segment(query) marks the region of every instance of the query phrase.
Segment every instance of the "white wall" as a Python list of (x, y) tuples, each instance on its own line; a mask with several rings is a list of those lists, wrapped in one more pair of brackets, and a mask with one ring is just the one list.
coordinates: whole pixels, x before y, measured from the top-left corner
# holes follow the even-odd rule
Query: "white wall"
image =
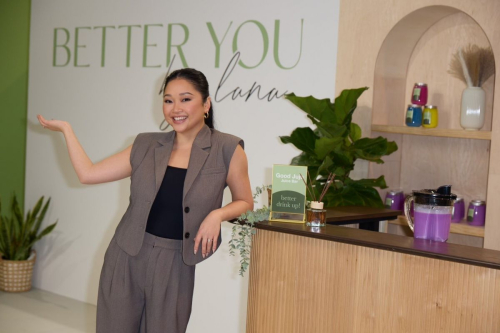
[[(158, 131), (162, 120), (161, 103), (158, 91), (167, 69), (166, 56), (169, 23), (184, 24), (189, 30), (189, 37), (182, 49), (188, 66), (202, 70), (209, 80), (213, 99), (220, 80), (233, 55), (232, 43), (235, 32), (242, 23), (252, 19), (261, 23), (268, 35), (269, 47), (267, 55), (259, 66), (250, 70), (237, 65), (218, 93), (219, 101), (214, 102), (216, 129), (243, 137), (246, 144), (252, 187), (270, 183), (270, 170), (273, 163), (287, 164), (299, 153), (294, 147), (280, 143), (278, 136), (287, 135), (296, 127), (310, 125), (305, 115), (285, 99), (260, 100), (256, 97), (219, 100), (237, 86), (247, 92), (255, 81), (262, 86), (261, 97), (274, 87), (282, 94), (286, 91), (323, 98), (334, 96), (339, 1), (315, 0), (291, 3), (286, 0), (242, 2), (224, 0), (204, 1), (141, 1), (95, 0), (89, 1), (46, 0), (32, 2), (26, 182), (26, 207), (32, 206), (41, 195), (52, 197), (52, 204), (44, 223), (60, 220), (56, 230), (36, 246), (39, 255), (34, 278), (36, 287), (90, 303), (96, 303), (98, 280), (105, 250), (128, 203), (129, 179), (113, 183), (89, 186), (79, 184), (68, 157), (62, 135), (44, 130), (37, 124), (36, 115), (69, 121), (90, 158), (98, 161), (127, 147), (139, 132)], [(238, 258), (228, 256), (228, 243), (232, 226), (224, 223), (222, 230), (224, 245), (213, 258), (197, 266), (194, 307), (188, 332), (212, 331), (227, 332), (243, 332), (245, 327), (247, 292), (247, 278), (238, 277)], [(257, 25), (251, 22), (241, 27), (237, 41), (242, 61), (249, 65), (257, 65), (263, 54), (263, 36)], [(67, 47), (71, 55), (67, 66), (54, 66), (54, 30), (62, 27), (69, 32), (69, 42), (65, 45), (65, 30), (57, 30), (57, 43)], [(287, 70), (278, 67), (273, 57), (275, 19), (280, 21), (279, 57), (284, 67), (296, 64), (300, 50), (300, 28), (303, 19), (302, 55), (295, 67)], [(219, 39), (229, 30), (220, 48), (220, 65), (216, 68), (214, 43), (206, 26), (210, 21)], [(147, 48), (147, 65), (161, 65), (155, 68), (143, 67), (144, 26), (148, 24), (159, 24), (163, 26), (150, 26), (147, 44), (157, 44)], [(141, 25), (132, 29), (130, 43), (130, 66), (126, 67), (127, 51), (127, 28), (117, 28), (121, 25)], [(79, 30), (78, 64), (89, 67), (74, 67), (75, 27), (92, 27)], [(172, 27), (172, 45), (184, 40), (184, 31), (179, 24)], [(64, 65), (67, 57), (65, 47), (55, 47), (56, 65)], [(105, 64), (102, 68), (102, 30), (96, 26), (114, 26), (106, 30)], [(176, 55), (171, 70), (183, 67), (177, 49), (173, 47), (171, 55)], [(231, 201), (229, 191), (224, 202)]]

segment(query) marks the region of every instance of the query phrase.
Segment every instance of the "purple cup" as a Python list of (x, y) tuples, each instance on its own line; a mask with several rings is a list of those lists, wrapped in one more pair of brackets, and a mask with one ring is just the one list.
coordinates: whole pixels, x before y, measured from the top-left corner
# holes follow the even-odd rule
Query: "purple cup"
[(469, 205), (467, 215), (467, 221), (469, 225), (480, 226), (484, 226), (485, 224), (485, 219), (486, 205), (485, 201), (477, 200), (472, 200)]
[(452, 217), (451, 222), (456, 223), (458, 223), (465, 218), (465, 206), (463, 198), (459, 197), (457, 197), (456, 202), (455, 200), (454, 207), (452, 213)]
[(385, 202), (385, 207), (389, 209), (398, 210), (404, 211), (404, 204), (405, 198), (404, 194), (402, 190), (389, 190), (386, 195)]

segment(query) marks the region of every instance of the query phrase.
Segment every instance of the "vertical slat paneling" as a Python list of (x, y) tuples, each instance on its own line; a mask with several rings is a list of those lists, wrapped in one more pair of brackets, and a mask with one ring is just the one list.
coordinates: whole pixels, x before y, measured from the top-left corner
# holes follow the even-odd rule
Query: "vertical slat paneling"
[(410, 255), (274, 232), (259, 229), (254, 237), (251, 257), (247, 333), (262, 333), (347, 332), (352, 333), (381, 332), (500, 332), (500, 318), (497, 314), (500, 306), (500, 275), (497, 270)]

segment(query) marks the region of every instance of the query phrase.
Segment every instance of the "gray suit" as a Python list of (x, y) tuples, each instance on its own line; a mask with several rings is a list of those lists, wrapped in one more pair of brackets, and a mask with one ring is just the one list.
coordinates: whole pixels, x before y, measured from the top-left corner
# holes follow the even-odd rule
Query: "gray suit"
[[(183, 191), (184, 227), (183, 259), (186, 264), (193, 265), (203, 261), (201, 250), (194, 255), (194, 244), (193, 240), (203, 219), (213, 210), (220, 208), (222, 204), (223, 192), (231, 158), (238, 144), (244, 145), (243, 140), (235, 136), (217, 131), (204, 125), (195, 139), (192, 148)], [(172, 150), (175, 135), (173, 131), (166, 133), (143, 133), (138, 135), (134, 142), (130, 159), (132, 167), (130, 194), (130, 203), (116, 230), (116, 236), (118, 245), (131, 256), (136, 255), (140, 250), (150, 209), (161, 184), (165, 173)], [(220, 235), (216, 246), (220, 246)]]
[[(238, 144), (244, 146), (243, 140), (235, 136), (219, 132), (204, 125), (194, 140), (183, 189), (183, 217), (184, 237), (183, 241), (160, 238), (145, 232), (149, 212), (163, 180), (173, 147), (176, 132), (160, 133), (140, 133), (133, 143), (130, 159), (132, 169), (129, 205), (117, 228), (114, 236), (106, 252), (99, 284), (97, 320), (97, 333), (118, 333), (137, 332), (140, 326), (140, 332), (184, 332), (189, 319), (194, 285), (194, 265), (204, 260), (200, 249), (194, 256), (194, 239), (203, 220), (211, 211), (220, 208), (231, 158)], [(220, 234), (217, 241), (217, 249), (221, 243)]]

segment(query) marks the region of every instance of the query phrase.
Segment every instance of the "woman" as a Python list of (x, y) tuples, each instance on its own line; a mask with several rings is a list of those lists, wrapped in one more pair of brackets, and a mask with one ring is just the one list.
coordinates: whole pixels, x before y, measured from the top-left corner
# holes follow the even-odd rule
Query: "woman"
[[(163, 111), (165, 119), (174, 130), (167, 133), (142, 133), (137, 136), (133, 144), (124, 150), (94, 165), (79, 143), (69, 124), (58, 120), (47, 120), (38, 114), (39, 121), (44, 128), (62, 132), (66, 140), (70, 158), (81, 183), (92, 184), (108, 182), (131, 177), (130, 203), (116, 230), (106, 252), (100, 278), (97, 311), (97, 333), (160, 332), (174, 333), (185, 332), (190, 315), (194, 283), (195, 264), (209, 257), (221, 243), (220, 228), (221, 222), (232, 219), (253, 208), (253, 201), (248, 174), (248, 164), (243, 148), (243, 141), (239, 138), (213, 129), (213, 111), (206, 78), (202, 73), (193, 69), (183, 69), (172, 72), (166, 79), (162, 91), (164, 96)], [(229, 186), (232, 196), (232, 202), (222, 208), (222, 194), (225, 186)]]

